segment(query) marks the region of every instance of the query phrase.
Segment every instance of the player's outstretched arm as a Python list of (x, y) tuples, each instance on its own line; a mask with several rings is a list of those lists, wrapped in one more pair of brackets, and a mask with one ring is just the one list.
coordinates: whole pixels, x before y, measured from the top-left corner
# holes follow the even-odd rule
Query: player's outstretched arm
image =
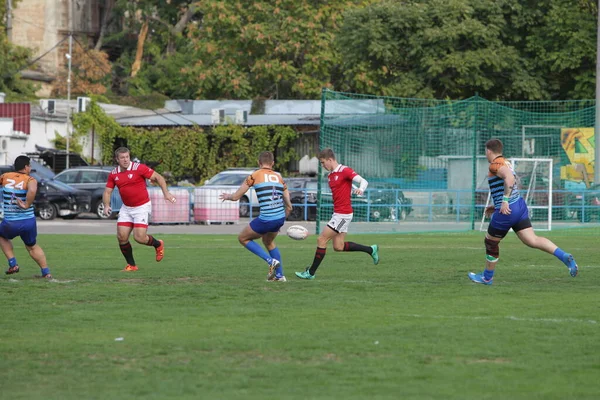
[(172, 203), (176, 203), (176, 198), (168, 191), (168, 187), (166, 181), (162, 175), (161, 175), (155, 171), (154, 171), (151, 177), (150, 176), (151, 181), (156, 182), (162, 190), (164, 198), (168, 201)]
[(232, 193), (223, 193), (218, 197), (222, 200), (226, 200), (235, 201), (239, 200), (249, 189), (250, 187), (245, 181), (238, 189), (235, 193), (231, 194)]

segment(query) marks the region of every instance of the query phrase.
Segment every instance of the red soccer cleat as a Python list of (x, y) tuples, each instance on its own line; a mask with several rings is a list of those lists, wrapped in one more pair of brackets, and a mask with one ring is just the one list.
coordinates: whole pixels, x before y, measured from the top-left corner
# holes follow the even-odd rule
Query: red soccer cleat
[(156, 261), (159, 262), (163, 259), (164, 255), (164, 242), (163, 240), (159, 240), (160, 244), (160, 246), (156, 248), (155, 247), (156, 253)]
[(138, 270), (138, 268), (137, 266), (133, 266), (128, 264), (122, 271), (123, 272), (134, 272)]
[(13, 266), (15, 267), (9, 267), (8, 270), (4, 271), (6, 272), (4, 273), (8, 275), (18, 273), (19, 271), (20, 270), (18, 265)]

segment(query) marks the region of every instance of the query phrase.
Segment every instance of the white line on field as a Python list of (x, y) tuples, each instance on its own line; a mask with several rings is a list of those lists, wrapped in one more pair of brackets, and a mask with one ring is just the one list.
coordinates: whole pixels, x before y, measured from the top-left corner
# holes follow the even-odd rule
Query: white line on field
[(406, 314), (400, 314), (400, 316), (416, 318), (431, 319), (455, 319), (478, 320), (506, 319), (515, 321), (536, 322), (563, 323), (574, 323), (597, 324), (596, 320), (569, 318), (528, 318), (512, 316), (499, 317), (489, 316), (472, 316), (432, 315)]

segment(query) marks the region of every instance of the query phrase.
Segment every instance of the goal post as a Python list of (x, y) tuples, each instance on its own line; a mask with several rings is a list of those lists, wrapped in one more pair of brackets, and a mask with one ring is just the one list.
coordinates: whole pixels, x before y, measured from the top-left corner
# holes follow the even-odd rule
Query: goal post
[[(552, 231), (553, 187), (553, 160), (548, 158), (508, 158), (517, 177), (517, 186), (520, 193), (528, 206), (529, 214), (533, 226), (536, 230), (547, 231)], [(485, 216), (482, 216), (480, 227), (481, 232), (486, 230), (489, 220), (486, 222)], [(486, 207), (491, 204), (491, 198), (488, 192)]]

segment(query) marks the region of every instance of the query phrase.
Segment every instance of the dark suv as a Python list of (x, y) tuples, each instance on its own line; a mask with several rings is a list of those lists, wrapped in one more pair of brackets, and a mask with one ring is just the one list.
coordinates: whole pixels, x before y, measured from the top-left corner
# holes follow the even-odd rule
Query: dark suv
[[(111, 218), (104, 214), (104, 207), (102, 198), (110, 172), (116, 167), (112, 166), (85, 166), (83, 167), (77, 167), (65, 170), (56, 175), (54, 179), (80, 190), (85, 190), (91, 194), (91, 200), (89, 209), (101, 219)], [(113, 201), (115, 194), (118, 196), (118, 188), (113, 191)], [(120, 196), (118, 202), (120, 205)], [(117, 213), (113, 213), (113, 216)]]

